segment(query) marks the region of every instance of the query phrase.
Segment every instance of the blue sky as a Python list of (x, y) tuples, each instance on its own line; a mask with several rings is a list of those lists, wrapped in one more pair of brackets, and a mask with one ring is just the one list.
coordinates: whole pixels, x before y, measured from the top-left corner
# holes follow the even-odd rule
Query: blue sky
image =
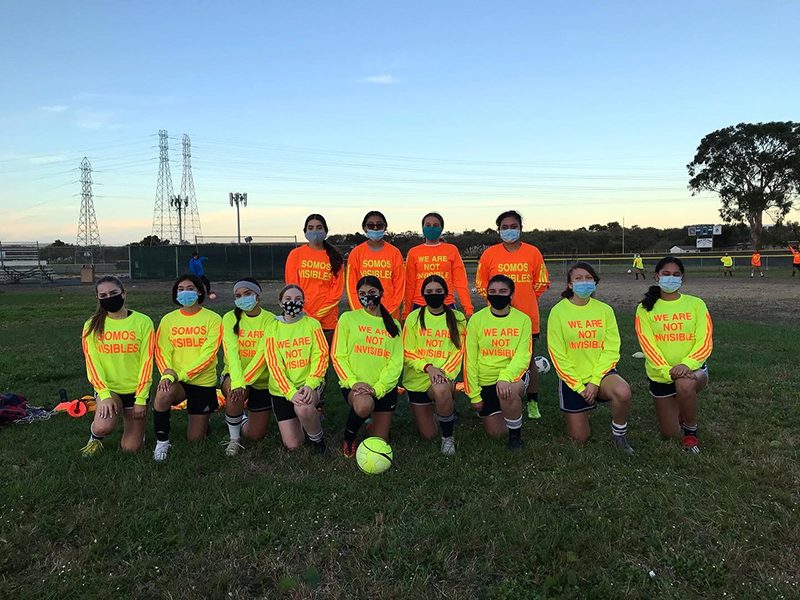
[(383, 209), (393, 230), (417, 229), (423, 212), (439, 208), (449, 229), (486, 228), (503, 208), (519, 208), (530, 226), (558, 228), (625, 219), (627, 225), (674, 225), (718, 221), (716, 198), (689, 196), (685, 168), (703, 134), (740, 121), (797, 120), (800, 3), (788, 2), (498, 2), (73, 2), (5, 2), (0, 15), (0, 108), (0, 240), (75, 241), (79, 208), (77, 164), (84, 155), (93, 163), (98, 224), (104, 244), (136, 241), (150, 232), (157, 173), (157, 129), (170, 131), (173, 185), (178, 192), (181, 178), (180, 135), (188, 132), (193, 142), (193, 174), (204, 235), (235, 233), (235, 212), (226, 204), (228, 191), (248, 191), (250, 203), (243, 211), (243, 232), (252, 235), (295, 234), (309, 212), (325, 213), (333, 232), (356, 231), (366, 209)]

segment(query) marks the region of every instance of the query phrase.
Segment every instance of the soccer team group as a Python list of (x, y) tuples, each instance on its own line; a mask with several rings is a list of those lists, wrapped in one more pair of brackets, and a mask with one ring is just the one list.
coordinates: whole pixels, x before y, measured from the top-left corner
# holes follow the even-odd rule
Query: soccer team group
[[(346, 457), (355, 456), (359, 431), (365, 424), (370, 435), (388, 440), (399, 393), (406, 394), (421, 437), (434, 440), (440, 432), (442, 455), (454, 455), (455, 391), (464, 390), (489, 436), (507, 437), (509, 449), (521, 449), (523, 414), (539, 419), (537, 361), (533, 351), (540, 333), (538, 299), (550, 286), (549, 276), (539, 249), (520, 240), (522, 217), (515, 211), (503, 212), (496, 221), (500, 242), (486, 249), (480, 258), (474, 285), (489, 305), (474, 311), (465, 268), (457, 248), (441, 239), (444, 223), (440, 214), (428, 213), (421, 222), (425, 242), (411, 249), (405, 260), (398, 249), (384, 240), (388, 222), (380, 211), (370, 211), (361, 225), (367, 238), (344, 258), (326, 239), (328, 227), (323, 215), (313, 214), (305, 220), (304, 233), (308, 243), (292, 250), (285, 265), (285, 285), (277, 297), (278, 314), (273, 314), (258, 282), (248, 277), (235, 283), (230, 293), (234, 308), (222, 316), (203, 306), (211, 291), (199, 255), (190, 260), (191, 272), (175, 279), (170, 298), (179, 308), (163, 316), (156, 330), (150, 317), (126, 307), (126, 291), (117, 277), (102, 277), (96, 282), (97, 310), (84, 326), (82, 340), (88, 377), (97, 399), (90, 439), (81, 452), (91, 456), (103, 447), (102, 441), (123, 419), (122, 450), (134, 453), (143, 447), (151, 392), (154, 359), (160, 376), (152, 403), (156, 462), (168, 458), (171, 408), (185, 402), (188, 414), (187, 439), (194, 442), (207, 436), (210, 415), (218, 409), (217, 385), (221, 390), (229, 436), (224, 453), (235, 456), (247, 442), (265, 438), (273, 414), (284, 446), (294, 449), (307, 443), (313, 453), (328, 453), (323, 432), (322, 396), (330, 363), (348, 408), (341, 449)], [(589, 412), (601, 402), (610, 403), (612, 443), (623, 453), (634, 453), (626, 437), (632, 390), (615, 368), (620, 358), (620, 337), (613, 308), (593, 297), (600, 278), (591, 265), (579, 261), (569, 268), (565, 288), (547, 320), (547, 349), (558, 377), (558, 397), (569, 437), (580, 443), (590, 438)], [(700, 452), (697, 430), (697, 394), (708, 384), (707, 360), (712, 351), (712, 321), (703, 300), (680, 292), (685, 267), (678, 258), (664, 257), (655, 266), (654, 281), (636, 311), (635, 326), (662, 436), (678, 439), (685, 451)], [(220, 381), (216, 371), (220, 344), (225, 358)], [(351, 309), (339, 315), (339, 302), (345, 292)]]

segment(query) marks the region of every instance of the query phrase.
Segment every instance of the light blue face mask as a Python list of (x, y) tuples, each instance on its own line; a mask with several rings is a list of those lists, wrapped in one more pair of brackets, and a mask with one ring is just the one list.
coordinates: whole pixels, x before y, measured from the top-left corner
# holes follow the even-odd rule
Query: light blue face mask
[(385, 230), (366, 230), (365, 234), (370, 240), (374, 241), (378, 241), (382, 240), (385, 234)]
[(502, 229), (498, 231), (503, 242), (510, 243), (514, 243), (518, 241), (521, 234), (521, 230), (517, 229)]
[(580, 298), (584, 299), (589, 297), (595, 292), (596, 288), (596, 283), (593, 281), (580, 281), (578, 282), (573, 282), (572, 287), (575, 294)]
[(193, 290), (183, 290), (177, 292), (176, 299), (178, 303), (185, 307), (190, 307), (197, 303), (198, 299), (198, 292)]
[(661, 275), (663, 276), (659, 276), (658, 284), (662, 291), (668, 293), (672, 293), (676, 291), (681, 287), (682, 283), (682, 276), (665, 276)]
[(324, 241), (328, 234), (324, 231), (315, 230), (313, 231), (306, 231), (305, 236), (308, 241), (312, 243), (318, 243)]
[(235, 299), (235, 306), (240, 309), (246, 312), (253, 310), (258, 302), (257, 296), (253, 295), (246, 295)]

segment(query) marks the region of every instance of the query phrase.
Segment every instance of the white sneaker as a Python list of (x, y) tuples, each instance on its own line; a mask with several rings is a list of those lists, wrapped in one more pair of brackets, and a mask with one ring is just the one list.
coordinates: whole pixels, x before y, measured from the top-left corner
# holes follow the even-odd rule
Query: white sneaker
[(447, 456), (453, 456), (456, 452), (455, 445), (453, 437), (443, 437), (441, 443), (441, 454)]
[(155, 461), (160, 462), (164, 461), (167, 457), (170, 446), (170, 441), (157, 441), (156, 445), (154, 450), (153, 457)]
[(232, 439), (228, 441), (223, 441), (222, 444), (225, 445), (225, 456), (236, 456), (239, 452), (239, 451), (245, 449), (238, 440)]

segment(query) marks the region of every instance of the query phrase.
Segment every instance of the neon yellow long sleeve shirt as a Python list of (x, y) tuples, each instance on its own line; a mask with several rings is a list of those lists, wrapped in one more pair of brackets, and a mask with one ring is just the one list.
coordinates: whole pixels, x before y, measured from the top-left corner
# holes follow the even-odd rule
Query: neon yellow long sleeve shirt
[(278, 318), (271, 323), (265, 339), (264, 352), (269, 373), (269, 390), (272, 395), (291, 399), (302, 386), (317, 388), (324, 380), (329, 362), (329, 349), (320, 322), (305, 314), (298, 321), (287, 323)]
[(232, 389), (242, 388), (248, 385), (261, 390), (268, 388), (269, 376), (263, 354), (263, 344), (267, 329), (275, 318), (273, 314), (262, 308), (257, 316), (253, 317), (248, 316), (246, 312), (242, 312), (239, 323), (239, 331), (238, 336), (234, 330), (236, 319), (235, 311), (230, 311), (224, 315), (222, 320), (223, 334), (222, 342), (224, 351), (224, 366), (223, 373), (230, 376)]
[(450, 380), (454, 380), (461, 371), (465, 346), (466, 320), (462, 312), (454, 311), (460, 338), (460, 347), (456, 346), (452, 341), (444, 313), (440, 315), (433, 315), (426, 309), (424, 319), (425, 329), (421, 329), (420, 321), (420, 309), (411, 312), (404, 325), (403, 332), (404, 363), (403, 376), (403, 386), (408, 390), (418, 392), (426, 392), (430, 386), (430, 379), (424, 368), (429, 364), (442, 370)]
[(187, 314), (180, 308), (164, 315), (157, 329), (155, 355), (157, 364), (162, 376), (166, 369), (171, 369), (177, 373), (178, 381), (200, 386), (208, 387), (216, 385), (216, 374), (217, 354), (222, 340), (222, 319), (217, 313), (202, 307), (196, 314)]
[(480, 402), (481, 387), (493, 385), (498, 381), (517, 382), (529, 368), (532, 352), (531, 321), (527, 314), (512, 307), (508, 315), (500, 317), (493, 314), (489, 306), (473, 314), (468, 324), (467, 329), (464, 371), (465, 390), (472, 403)]
[[(331, 360), (339, 378), (341, 387), (347, 389), (359, 382), (365, 383), (373, 387), (378, 398), (382, 397), (396, 385), (402, 373), (403, 359), (402, 334), (392, 337), (385, 328), (383, 318), (370, 315), (363, 309), (343, 313), (339, 319), (334, 335)], [(395, 320), (399, 331), (401, 325)]]
[(152, 379), (154, 344), (154, 328), (152, 320), (147, 316), (139, 312), (129, 311), (128, 317), (121, 319), (105, 318), (103, 334), (95, 332), (87, 336), (90, 320), (85, 323), (83, 328), (82, 343), (88, 378), (101, 401), (111, 398), (111, 393), (126, 394), (135, 394), (135, 404), (147, 405)]
[(643, 259), (640, 257), (635, 257), (633, 260), (633, 268), (639, 269), (643, 269), (644, 267), (643, 263)]
[(637, 309), (635, 319), (635, 326), (638, 339), (646, 358), (645, 364), (647, 376), (653, 381), (667, 383), (672, 381), (669, 373), (671, 368), (679, 364), (684, 364), (692, 370), (697, 370), (708, 359), (713, 349), (713, 324), (705, 303), (699, 298), (682, 293), (678, 299), (671, 301), (657, 300), (652, 311), (648, 311), (640, 304)]
[(599, 385), (604, 375), (615, 367), (620, 358), (620, 337), (616, 320), (613, 310), (609, 305), (590, 297), (588, 305), (579, 306), (564, 298), (555, 305), (548, 316), (547, 329), (547, 344), (553, 365), (559, 377), (573, 390), (579, 393), (583, 391), (588, 383)]

